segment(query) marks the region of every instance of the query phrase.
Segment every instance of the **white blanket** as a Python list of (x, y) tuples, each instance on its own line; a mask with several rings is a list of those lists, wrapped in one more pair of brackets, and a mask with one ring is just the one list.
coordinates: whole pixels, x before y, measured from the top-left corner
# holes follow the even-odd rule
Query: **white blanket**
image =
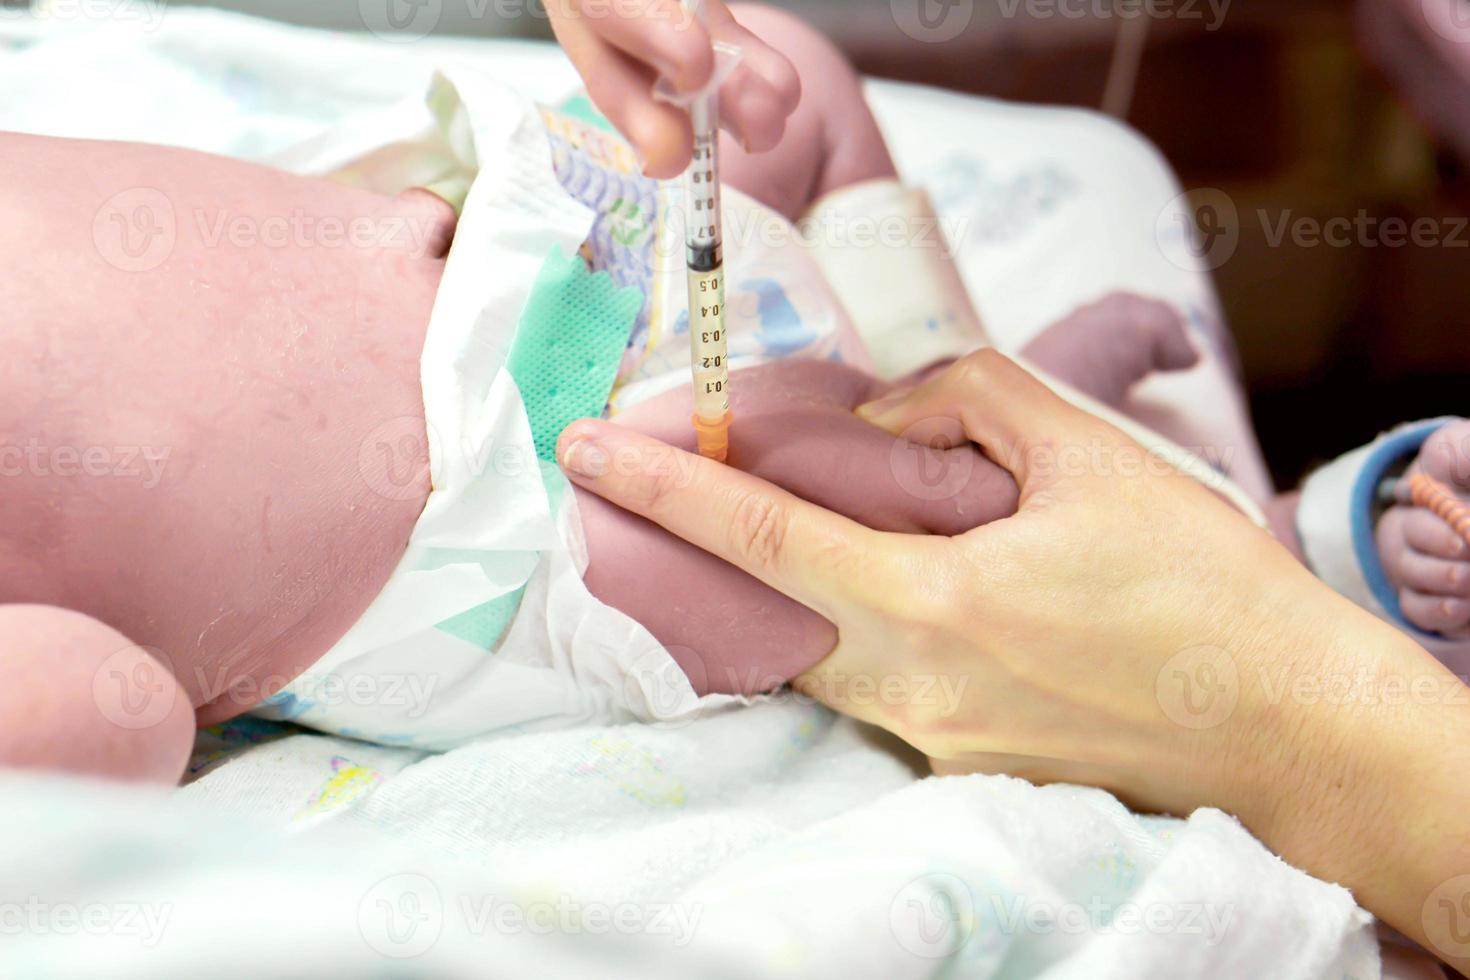
[[(203, 733), (188, 785), (168, 795), (10, 774), (0, 779), (0, 977), (465, 977), (537, 975), (932, 976), (1376, 978), (1380, 972), (1371, 919), (1344, 890), (1312, 879), (1271, 856), (1228, 816), (1207, 809), (1184, 821), (1134, 816), (1103, 792), (998, 778), (927, 779), (900, 745), (792, 698), (675, 727), (612, 727), (517, 735), (432, 755), (307, 733), (287, 725), (248, 719)], [(155, 22), (59, 19), (41, 27), (0, 15), (0, 127), (58, 134), (154, 140), (257, 159), (275, 158), (333, 126), (385, 124), (400, 100), (417, 98), (434, 66), (465, 57), (549, 99), (565, 93), (573, 80), (554, 50), (521, 44), (386, 44), (294, 31), (211, 13), (171, 8)], [(1081, 113), (1025, 109), (877, 83), (871, 93), (906, 173), (926, 179), (944, 206), (972, 215), (969, 279), (994, 334), (1013, 345), (1072, 307), (1117, 287), (1162, 294), (1204, 317), (1214, 307), (1206, 278), (1160, 259), (1155, 222), (1176, 191), (1165, 167), (1131, 134)], [(936, 117), (947, 119), (943, 148), (931, 141)]]
[(235, 736), (255, 745), (211, 769), (171, 799), (79, 784), (0, 777), (5, 809), (0, 821), (0, 975), (110, 978), (586, 975), (631, 976), (1031, 977), (1121, 978), (1240, 977), (1377, 978), (1377, 953), (1369, 919), (1343, 890), (1313, 880), (1272, 857), (1227, 815), (1204, 809), (1186, 821), (1136, 817), (1102, 791), (987, 777), (916, 780), (904, 754), (852, 723), (792, 700), (667, 728), (583, 729), (500, 739), (429, 757), (250, 721)]

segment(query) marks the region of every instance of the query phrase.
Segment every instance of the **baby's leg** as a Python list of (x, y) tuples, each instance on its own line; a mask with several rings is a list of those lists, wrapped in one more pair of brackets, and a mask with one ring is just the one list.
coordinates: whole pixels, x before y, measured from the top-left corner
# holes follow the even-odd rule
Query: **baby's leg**
[(115, 630), (81, 613), (41, 605), (4, 605), (0, 607), (0, 635), (7, 638), (0, 659), (5, 665), (5, 681), (0, 687), (0, 766), (57, 769), (122, 779), (177, 783), (192, 747), (195, 717), (188, 697), (158, 653), (135, 645)]
[[(782, 485), (796, 494), (880, 530), (951, 535), (1014, 513), (1018, 490), (1008, 473), (982, 456), (970, 442), (951, 449), (934, 431), (909, 432), (912, 441), (895, 439), (852, 414), (852, 408), (884, 393), (887, 386), (855, 370), (831, 363), (792, 360), (739, 371), (731, 390), (737, 422), (731, 432), (730, 464)], [(585, 582), (594, 595), (638, 620), (669, 648), (699, 692), (757, 692), (774, 689), (823, 658), (836, 642), (834, 627), (817, 614), (646, 521), (579, 490), (578, 496), (591, 559)], [(688, 391), (681, 388), (622, 413), (617, 420), (689, 451), (694, 448)]]
[[(1440, 633), (1450, 638), (1470, 640), (1470, 544), (1465, 538), (1466, 520), (1456, 517), (1452, 507), (1470, 502), (1470, 420), (1449, 424), (1432, 435), (1400, 484), (1399, 503), (1389, 509), (1380, 520), (1376, 534), (1379, 552), (1390, 581), (1398, 590), (1403, 617), (1421, 629)], [(1451, 496), (1437, 510), (1415, 504), (1410, 497), (1408, 478), (1419, 473), (1441, 483)]]
[(721, 147), (722, 177), (731, 185), (793, 220), (802, 214), (810, 203), (831, 191), (866, 180), (897, 176), (894, 164), (863, 94), (861, 76), (826, 36), (788, 12), (757, 4), (738, 4), (731, 8), (739, 23), (761, 37), (790, 61), (801, 81), (802, 95), (796, 111), (788, 118), (783, 139), (771, 152), (748, 154), (738, 140), (725, 135)]

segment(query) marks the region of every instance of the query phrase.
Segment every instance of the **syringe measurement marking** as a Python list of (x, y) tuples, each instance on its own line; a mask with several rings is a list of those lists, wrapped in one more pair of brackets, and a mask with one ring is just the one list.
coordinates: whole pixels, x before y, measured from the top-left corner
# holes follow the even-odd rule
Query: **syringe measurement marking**
[(712, 421), (723, 417), (728, 408), (728, 397), (726, 392), (728, 343), (723, 327), (724, 287), (722, 266), (706, 272), (689, 271), (690, 310), (696, 317), (690, 328), (695, 365), (696, 399), (695, 411), (700, 417)]

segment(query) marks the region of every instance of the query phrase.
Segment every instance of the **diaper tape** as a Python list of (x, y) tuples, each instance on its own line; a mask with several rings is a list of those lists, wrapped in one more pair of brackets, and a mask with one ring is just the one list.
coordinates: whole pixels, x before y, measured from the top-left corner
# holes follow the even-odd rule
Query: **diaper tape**
[(540, 271), (519, 321), (506, 364), (521, 394), (532, 431), (537, 457), (554, 464), (556, 442), (562, 430), (577, 419), (600, 416), (606, 407), (634, 322), (644, 302), (642, 293), (634, 287), (617, 287), (608, 274), (590, 272), (579, 255), (566, 256), (555, 246)]

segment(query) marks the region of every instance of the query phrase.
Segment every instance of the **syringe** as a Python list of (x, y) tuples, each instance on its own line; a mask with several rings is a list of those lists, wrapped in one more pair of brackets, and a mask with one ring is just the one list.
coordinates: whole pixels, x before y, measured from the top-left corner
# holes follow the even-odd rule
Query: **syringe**
[[(709, 90), (688, 105), (694, 138), (692, 162), (685, 173), (685, 237), (694, 414), (693, 419), (700, 455), (723, 462), (728, 453), (728, 433), (732, 418), (728, 395), (728, 342), (724, 324), (725, 293), (718, 149), (718, 87), (712, 84)], [(704, 13), (701, 0), (688, 0), (690, 11), (703, 19)]]

